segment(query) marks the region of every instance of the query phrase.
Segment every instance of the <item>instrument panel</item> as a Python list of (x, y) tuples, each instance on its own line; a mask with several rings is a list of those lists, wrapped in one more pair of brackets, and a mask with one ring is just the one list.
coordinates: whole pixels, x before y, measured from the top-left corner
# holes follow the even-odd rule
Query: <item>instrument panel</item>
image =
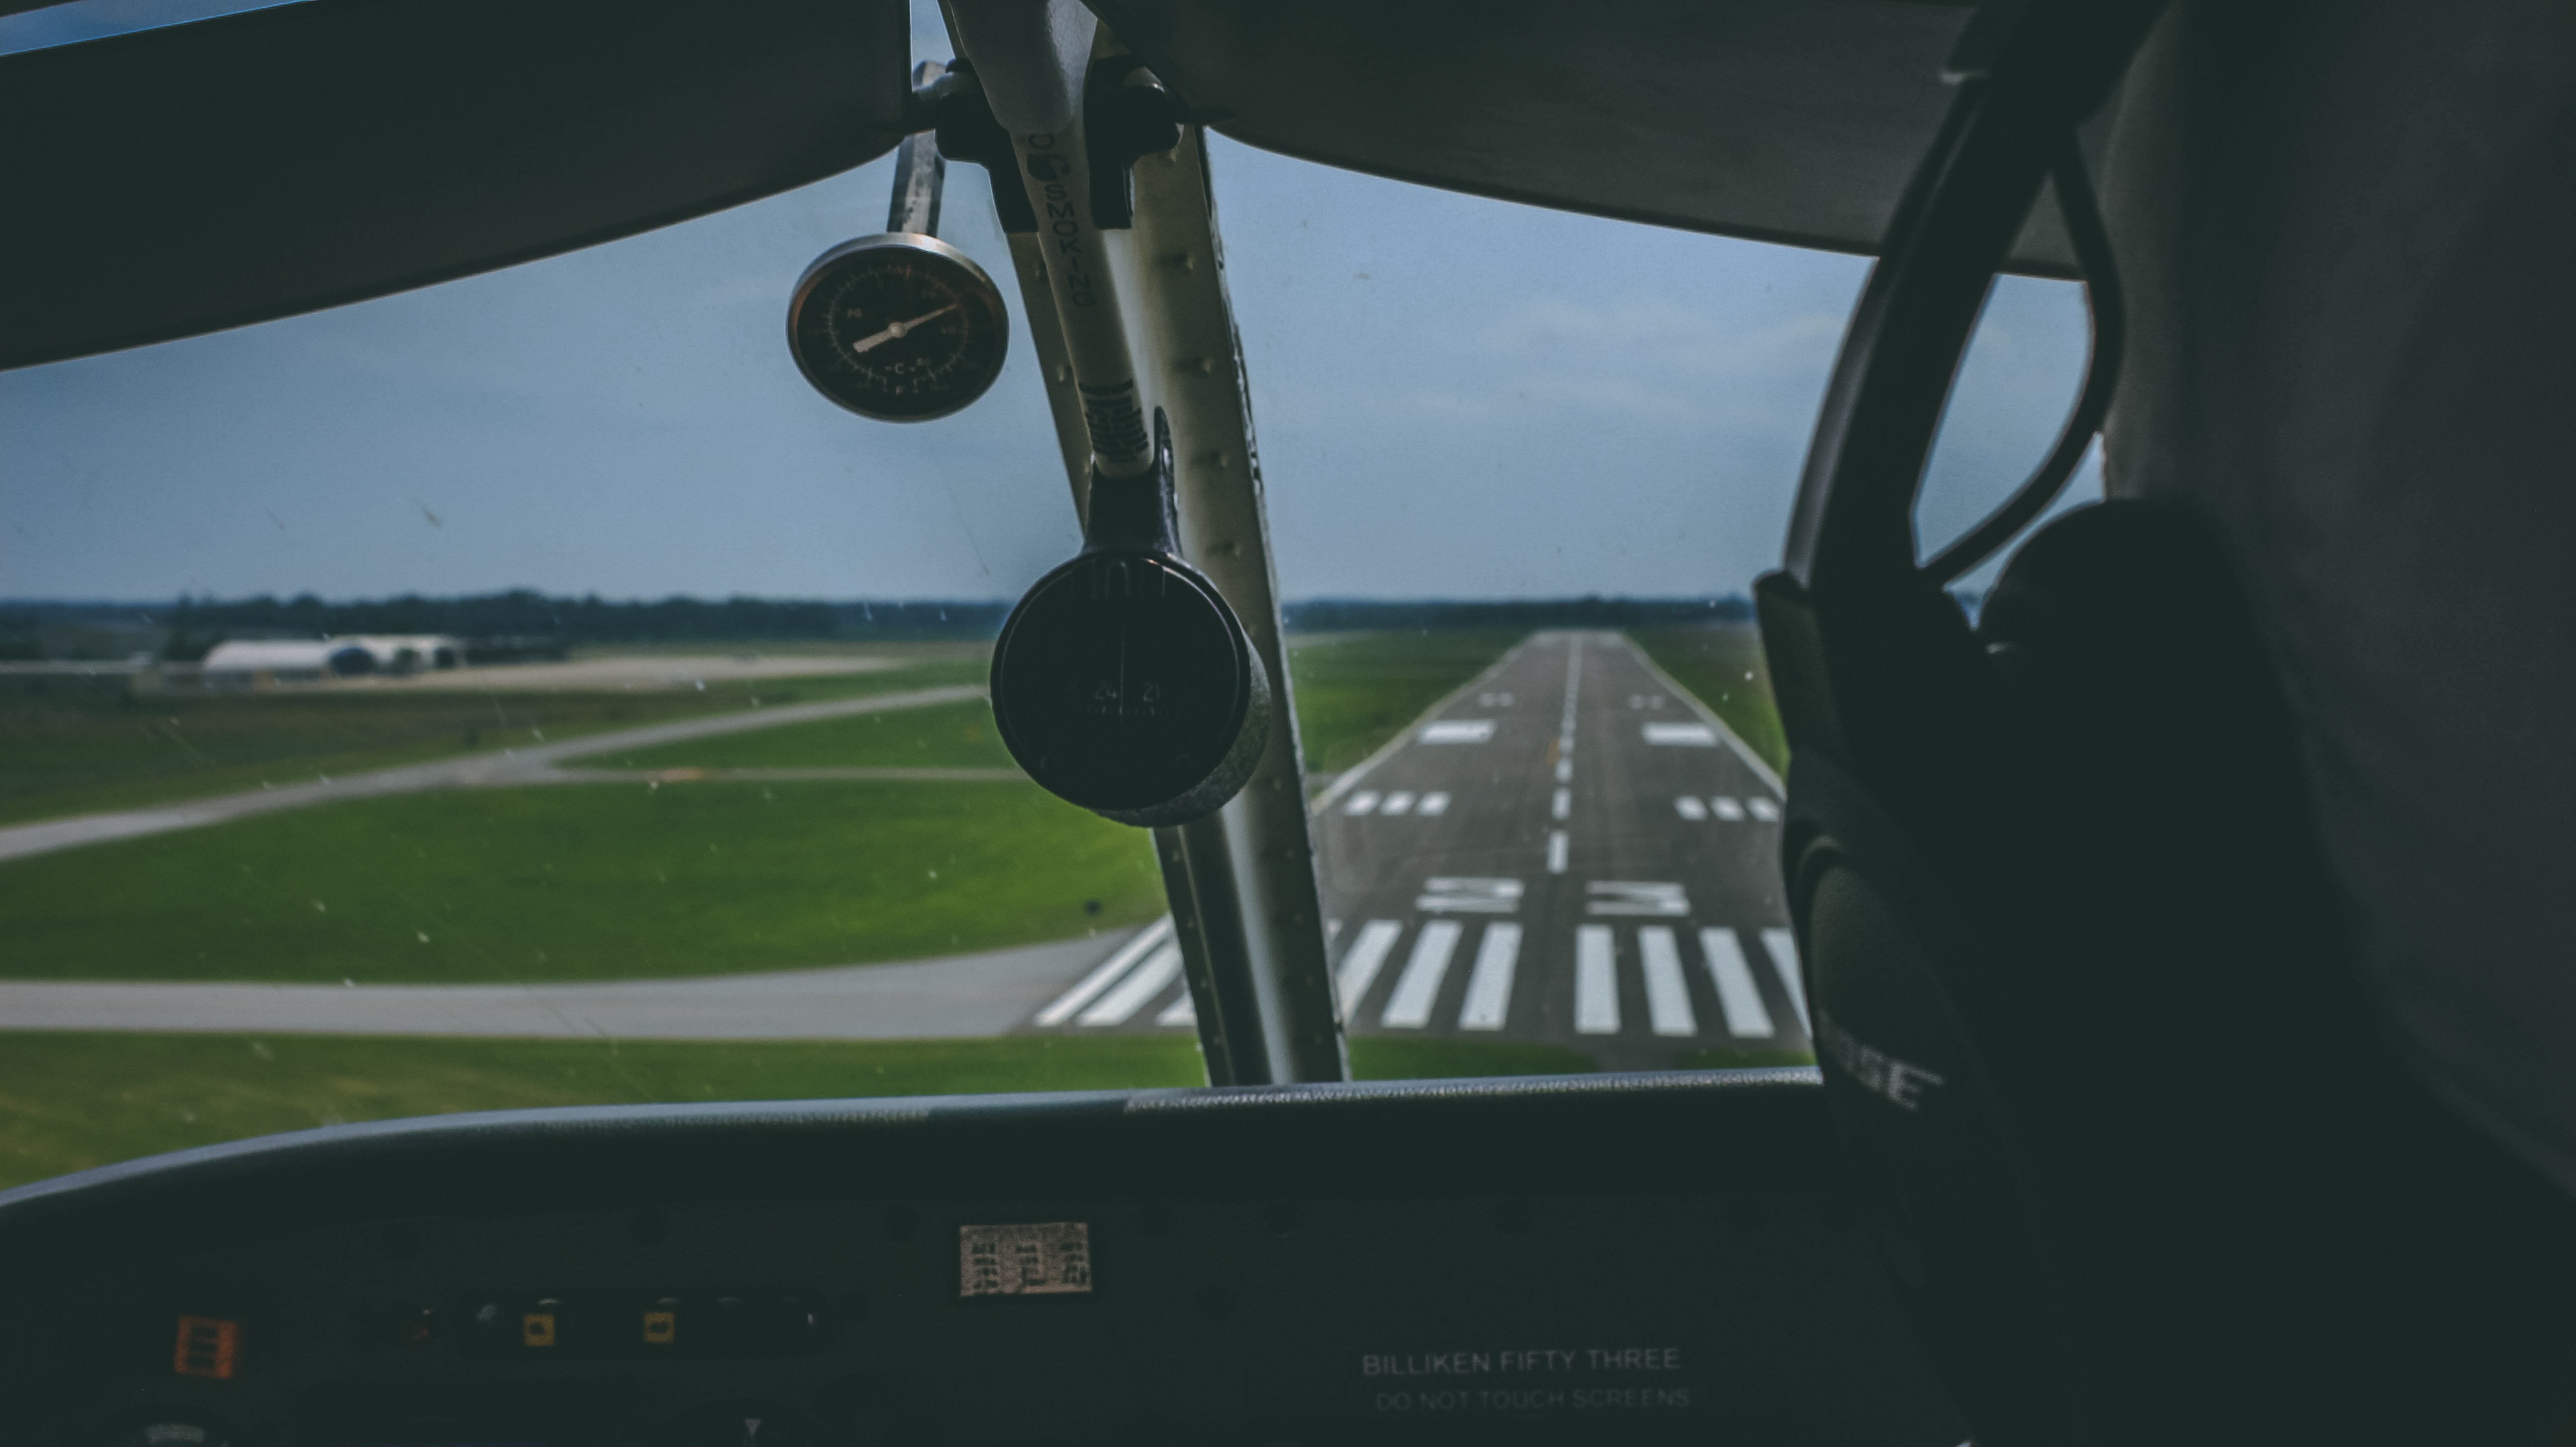
[(0, 1431), (8, 1441), (153, 1447), (774, 1447), (873, 1442), (1639, 1442), (1955, 1444), (1960, 1434), (1894, 1309), (1832, 1165), (1797, 1135), (1823, 1120), (1807, 1072), (1762, 1072), (1763, 1080), (1635, 1076), (1634, 1081), (1140, 1093), (1129, 1096), (544, 1112), (322, 1131), (95, 1173), (0, 1196), (0, 1249), (47, 1267), (11, 1288)]

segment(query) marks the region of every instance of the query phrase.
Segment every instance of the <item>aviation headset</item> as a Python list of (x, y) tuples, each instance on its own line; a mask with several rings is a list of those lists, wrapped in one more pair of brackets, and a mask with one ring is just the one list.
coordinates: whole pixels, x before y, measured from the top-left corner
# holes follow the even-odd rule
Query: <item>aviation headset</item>
[[(1756, 585), (1763, 637), (1793, 755), (1782, 859), (1832, 1112), (1895, 1284), (1981, 1447), (2076, 1443), (2466, 1440), (2494, 1374), (2535, 1369), (2527, 1283), (2566, 1279), (2564, 1203), (2433, 1105), (2386, 1051), (2354, 986), (2281, 692), (2220, 549), (2191, 515), (2162, 504), (2117, 500), (2069, 512), (2019, 549), (1972, 627), (1943, 588), (2045, 510), (2107, 411), (2125, 328), (2109, 244), (2075, 140), (2163, 9), (2159, 0), (1984, 4), (1953, 54), (1954, 107), (1905, 194), (1846, 336), (1807, 464), (1783, 567)], [(2056, 450), (2010, 503), (1928, 564), (1917, 566), (1911, 510), (1955, 372), (1990, 284), (2046, 179), (2054, 180), (2096, 322), (2090, 374)]]

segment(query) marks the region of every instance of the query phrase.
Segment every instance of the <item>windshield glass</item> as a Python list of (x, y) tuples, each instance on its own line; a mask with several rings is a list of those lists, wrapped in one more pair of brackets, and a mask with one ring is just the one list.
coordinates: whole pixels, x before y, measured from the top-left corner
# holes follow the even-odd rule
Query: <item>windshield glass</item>
[[(1050, 797), (1014, 765), (983, 696), (992, 637), (1014, 598), (1082, 543), (1013, 268), (980, 167), (951, 165), (939, 233), (1004, 281), (1014, 329), (1000, 382), (959, 415), (900, 427), (850, 416), (805, 384), (780, 339), (790, 289), (809, 260), (885, 216), (892, 158), (801, 191), (595, 249), (305, 317), (0, 376), (0, 1030), (0, 1184), (192, 1145), (336, 1122), (518, 1106), (1198, 1084), (1205, 1075), (1150, 837)], [(1334, 978), (1362, 1078), (1805, 1063), (1809, 1043), (1775, 862), (1784, 750), (1746, 597), (1777, 551), (1816, 404), (1866, 261), (1549, 212), (1333, 171), (1209, 138), (1210, 163), (1258, 436)], [(1928, 545), (1965, 530), (2046, 450), (2083, 364), (2081, 296), (2067, 283), (2001, 282), (1962, 380), (1922, 509)], [(934, 8), (921, 8), (916, 51), (948, 55)]]

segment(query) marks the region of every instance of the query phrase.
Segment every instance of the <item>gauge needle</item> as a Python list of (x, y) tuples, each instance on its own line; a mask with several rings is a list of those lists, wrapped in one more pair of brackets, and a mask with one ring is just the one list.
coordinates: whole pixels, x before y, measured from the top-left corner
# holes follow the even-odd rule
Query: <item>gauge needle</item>
[(854, 355), (866, 352), (888, 341), (901, 338), (910, 331), (961, 307), (962, 303), (953, 303), (910, 320), (890, 324), (886, 328), (850, 345), (848, 351)]

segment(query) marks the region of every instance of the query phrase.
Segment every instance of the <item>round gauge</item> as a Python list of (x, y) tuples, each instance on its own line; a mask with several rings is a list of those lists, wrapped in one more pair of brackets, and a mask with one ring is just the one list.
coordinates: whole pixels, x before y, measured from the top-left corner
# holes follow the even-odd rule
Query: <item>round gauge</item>
[(824, 396), (852, 412), (885, 421), (922, 421), (950, 415), (978, 399), (1000, 374), (1007, 348), (1010, 327), (1002, 295), (983, 269), (956, 248), (927, 235), (896, 233), (857, 239), (827, 251), (809, 267), (793, 292), (787, 323), (791, 350), (802, 373)]

